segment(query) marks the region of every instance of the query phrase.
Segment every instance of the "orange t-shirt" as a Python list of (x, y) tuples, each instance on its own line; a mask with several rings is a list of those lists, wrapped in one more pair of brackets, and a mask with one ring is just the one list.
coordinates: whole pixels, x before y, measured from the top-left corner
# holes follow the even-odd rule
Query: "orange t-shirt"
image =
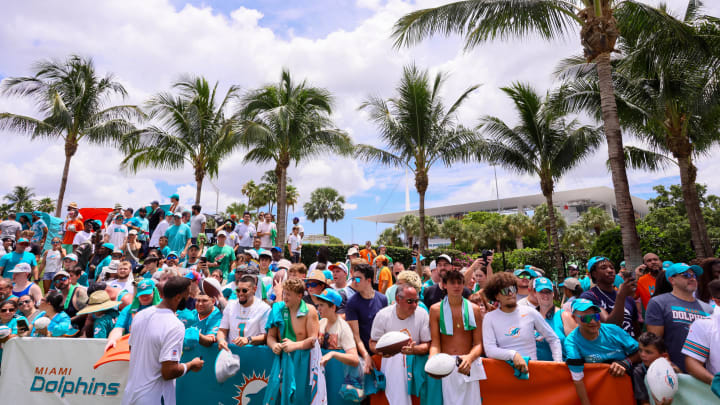
[[(71, 245), (77, 232), (81, 231), (84, 229), (82, 221), (78, 219), (69, 220), (66, 224), (65, 231), (63, 238), (62, 243), (67, 245)], [(67, 229), (71, 225), (75, 225), (75, 231), (71, 231)]]
[(378, 278), (379, 282), (378, 283), (379, 286), (383, 283), (384, 282), (388, 283), (381, 289), (378, 287), (380, 292), (384, 294), (388, 288), (392, 286), (393, 284), (392, 273), (388, 267), (383, 267), (380, 271)]
[(373, 249), (363, 249), (359, 251), (359, 253), (362, 259), (366, 260), (367, 263), (372, 264), (377, 255)]
[(637, 284), (636, 297), (640, 298), (643, 304), (643, 308), (647, 308), (648, 303), (655, 291), (655, 285), (656, 281), (654, 277), (649, 273), (642, 276), (638, 279)]

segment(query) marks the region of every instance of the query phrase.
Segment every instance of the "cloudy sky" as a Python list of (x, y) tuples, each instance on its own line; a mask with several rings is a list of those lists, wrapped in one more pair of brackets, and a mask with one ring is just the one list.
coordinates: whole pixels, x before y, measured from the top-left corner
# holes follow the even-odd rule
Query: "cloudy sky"
[[(434, 72), (442, 71), (450, 74), (442, 94), (449, 103), (469, 85), (482, 84), (460, 112), (461, 123), (472, 126), (484, 115), (494, 115), (514, 124), (513, 108), (498, 89), (515, 81), (529, 82), (543, 93), (557, 84), (551, 74), (559, 59), (579, 53), (578, 33), (552, 43), (534, 40), (488, 43), (464, 53), (460, 39), (436, 37), (415, 47), (395, 50), (389, 37), (394, 22), (409, 11), (444, 3), (437, 0), (230, 0), (216, 1), (142, 0), (46, 2), (28, 1), (3, 3), (3, 23), (0, 27), (0, 78), (30, 75), (32, 62), (75, 54), (93, 57), (99, 72), (113, 72), (130, 94), (125, 102), (141, 104), (154, 93), (167, 90), (181, 74), (201, 74), (224, 89), (233, 84), (248, 90), (278, 80), (282, 67), (288, 67), (296, 79), (306, 78), (311, 84), (329, 89), (336, 97), (335, 123), (358, 143), (378, 144), (377, 131), (357, 108), (368, 95), (391, 96), (404, 66), (413, 62)], [(332, 186), (347, 198), (346, 219), (329, 225), (329, 232), (348, 242), (372, 239), (387, 225), (364, 222), (353, 218), (404, 210), (404, 172), (332, 156), (291, 167), (290, 175), (304, 203), (316, 187)], [(189, 166), (179, 171), (144, 170), (134, 175), (119, 170), (120, 154), (111, 149), (82, 145), (72, 162), (66, 201), (77, 201), (80, 206), (110, 207), (116, 202), (135, 207), (155, 199), (164, 200), (177, 191), (185, 203), (193, 202), (195, 186)], [(30, 141), (16, 133), (0, 133), (4, 157), (0, 162), (0, 196), (19, 184), (33, 187), (36, 195), (56, 198), (64, 159), (62, 144), (50, 141)], [(426, 207), (493, 199), (495, 194), (492, 168), (484, 164), (437, 166), (431, 172)], [(241, 150), (223, 162), (219, 177), (212, 181), (218, 186), (220, 211), (230, 202), (245, 201), (239, 190), (247, 180), (256, 180), (272, 166), (243, 165)], [(559, 190), (612, 184), (605, 166), (605, 147), (558, 183)], [(630, 172), (631, 192), (645, 198), (653, 196), (653, 185), (680, 183), (674, 169), (660, 173)], [(519, 176), (497, 168), (500, 198), (540, 192), (536, 178)], [(720, 168), (719, 161), (707, 158), (699, 162), (698, 181), (708, 184), (711, 192), (720, 193), (720, 183), (711, 181)], [(32, 104), (22, 99), (0, 98), (0, 111), (35, 115)], [(215, 212), (216, 191), (206, 182), (201, 200), (206, 212)], [(306, 233), (322, 233), (322, 224), (304, 221)], [(684, 10), (685, 0), (669, 1), (674, 10)], [(707, 6), (707, 13), (720, 17), (720, 5)], [(411, 181), (411, 208), (417, 208), (417, 198)], [(303, 218), (301, 205), (293, 213)]]

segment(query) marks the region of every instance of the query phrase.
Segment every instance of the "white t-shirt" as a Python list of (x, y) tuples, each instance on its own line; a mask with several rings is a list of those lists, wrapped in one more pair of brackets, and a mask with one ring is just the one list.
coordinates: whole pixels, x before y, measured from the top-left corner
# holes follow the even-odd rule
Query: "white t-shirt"
[(114, 223), (106, 227), (105, 233), (109, 236), (109, 243), (111, 243), (117, 248), (121, 248), (128, 234), (128, 229), (126, 225), (117, 225)]
[(92, 233), (91, 233), (84, 230), (83, 231), (77, 232), (74, 237), (73, 240), (72, 244), (75, 245), (80, 245), (86, 241), (90, 240), (91, 236), (92, 238)]
[(228, 233), (226, 239), (226, 245), (229, 247), (234, 249), (235, 247), (238, 243), (240, 239), (238, 235), (235, 231), (231, 231), (233, 232)]
[(261, 300), (256, 298), (249, 307), (245, 307), (240, 304), (238, 300), (231, 300), (223, 311), (223, 315), (219, 329), (228, 329), (228, 335), (227, 339), (229, 343), (237, 337), (250, 337), (265, 334), (266, 332), (265, 327), (271, 308), (268, 304)]
[(272, 246), (272, 242), (270, 232), (271, 234), (272, 229), (276, 229), (275, 223), (261, 222), (257, 228), (257, 232), (269, 233), (261, 237), (261, 247), (269, 250)]
[(296, 253), (300, 253), (301, 251), (301, 239), (300, 235), (291, 234), (288, 238), (288, 244), (290, 245), (291, 251), (291, 252)]
[(690, 326), (687, 337), (681, 351), (682, 354), (689, 356), (705, 364), (707, 370), (713, 375), (717, 374), (720, 370), (720, 311), (717, 307), (709, 319), (696, 319)]
[(540, 313), (532, 307), (525, 305), (518, 305), (512, 313), (506, 313), (499, 309), (490, 312), (485, 315), (482, 324), (483, 343), (487, 357), (502, 360), (511, 360), (517, 351), (523, 356), (528, 356), (533, 360), (537, 360), (537, 355), (535, 333), (536, 329), (543, 336), (550, 346), (554, 361), (558, 362), (562, 361), (562, 349), (559, 339), (552, 329), (549, 323), (545, 321)]
[(128, 379), (122, 400), (123, 405), (135, 405), (160, 404), (163, 397), (165, 404), (176, 404), (175, 380), (164, 380), (161, 373), (162, 362), (169, 361), (179, 362), (181, 358), (185, 329), (183, 324), (171, 310), (153, 306), (137, 313), (133, 320), (132, 331), (129, 341), (132, 353), (129, 366)]
[[(319, 324), (319, 331), (320, 335), (323, 339), (328, 338), (327, 349), (332, 350), (344, 350), (345, 352), (356, 347), (353, 334), (351, 329), (345, 320), (340, 317), (338, 317), (335, 323), (328, 328), (327, 327), (328, 319), (326, 318), (320, 319)], [(327, 336), (324, 335), (327, 331)]]
[(246, 247), (251, 247), (252, 245), (253, 239), (256, 233), (255, 225), (251, 223), (247, 224), (241, 222), (236, 225), (234, 231), (240, 238), (238, 242), (239, 246)]
[(371, 340), (377, 341), (386, 333), (392, 331), (399, 331), (407, 333), (413, 340), (415, 344), (419, 344), (431, 341), (428, 312), (418, 307), (413, 315), (407, 318), (402, 320), (398, 318), (395, 304), (384, 308), (377, 312), (372, 324), (371, 335)]
[(191, 217), (190, 222), (191, 233), (193, 238), (196, 238), (199, 233), (200, 233), (202, 228), (202, 224), (206, 224), (206, 218), (204, 214), (200, 213), (199, 214)]
[(163, 220), (158, 224), (153, 233), (149, 243), (149, 247), (159, 247), (159, 241), (160, 237), (164, 235), (169, 226), (169, 222), (167, 220)]
[(133, 280), (129, 277), (128, 279), (124, 281), (120, 281), (116, 279), (115, 279), (108, 283), (111, 287), (118, 288), (121, 290), (125, 290), (127, 291), (132, 295), (134, 292)]

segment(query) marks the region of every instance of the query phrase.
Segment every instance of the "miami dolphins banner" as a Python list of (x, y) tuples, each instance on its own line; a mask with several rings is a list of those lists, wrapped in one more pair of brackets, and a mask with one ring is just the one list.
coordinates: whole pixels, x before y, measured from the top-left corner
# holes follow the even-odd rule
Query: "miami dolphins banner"
[(2, 366), (0, 370), (0, 402), (11, 404), (36, 405), (63, 404), (119, 404), (124, 390), (128, 372), (128, 362), (114, 362), (94, 370), (93, 363), (103, 355), (106, 339), (24, 338), (14, 338), (5, 343), (2, 353)]

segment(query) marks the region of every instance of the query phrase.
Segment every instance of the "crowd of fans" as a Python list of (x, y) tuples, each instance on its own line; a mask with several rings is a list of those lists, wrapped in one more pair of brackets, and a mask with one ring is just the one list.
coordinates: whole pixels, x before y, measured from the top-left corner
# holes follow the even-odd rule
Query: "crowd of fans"
[(304, 231), (296, 217), (286, 243), (278, 240), (272, 213), (260, 214), (256, 223), (250, 213), (223, 222), (211, 231), (199, 204), (184, 210), (175, 194), (167, 211), (156, 201), (136, 211), (116, 205), (104, 222), (80, 218), (76, 203), (69, 204), (62, 237), (51, 238), (51, 248), (44, 250), (49, 228), (35, 211), (31, 222), (19, 223), (13, 214), (0, 223), (1, 252), (0, 265), (0, 347), (13, 337), (24, 336), (108, 338), (107, 349), (132, 330), (134, 315), (161, 302), (165, 282), (173, 276), (191, 279), (190, 296), (176, 314), (186, 327), (185, 348), (201, 345), (229, 351), (229, 345), (267, 345), (275, 354), (311, 349), (317, 341), (323, 349), (332, 349), (319, 361), (323, 365), (332, 358), (370, 373), (379, 340), (387, 332), (402, 331), (412, 338), (399, 354), (382, 358), (381, 369), (387, 380), (385, 393), (391, 404), (410, 404), (404, 356), (447, 354), (458, 357), (456, 370), (442, 380), (443, 400), (464, 403), (480, 398), (478, 381), (481, 356), (510, 362), (520, 377), (528, 372), (528, 361), (566, 362), (582, 404), (590, 403), (583, 381), (585, 363), (608, 363), (610, 376), (632, 376), (635, 397), (640, 404), (650, 403), (644, 379), (648, 366), (659, 357), (667, 357), (676, 369), (710, 385), (720, 366), (720, 259), (708, 259), (693, 265), (663, 261), (654, 253), (645, 254), (642, 265), (632, 270), (601, 256), (589, 258), (584, 275), (575, 264), (568, 267), (568, 277), (556, 284), (542, 270), (530, 264), (513, 272), (493, 272), (493, 255), (484, 255), (462, 269), (445, 253), (427, 265), (417, 251), (410, 264), (393, 260), (382, 245), (376, 250), (368, 243), (350, 248), (344, 262), (330, 262), (328, 248), (321, 247), (309, 268), (300, 261)]

